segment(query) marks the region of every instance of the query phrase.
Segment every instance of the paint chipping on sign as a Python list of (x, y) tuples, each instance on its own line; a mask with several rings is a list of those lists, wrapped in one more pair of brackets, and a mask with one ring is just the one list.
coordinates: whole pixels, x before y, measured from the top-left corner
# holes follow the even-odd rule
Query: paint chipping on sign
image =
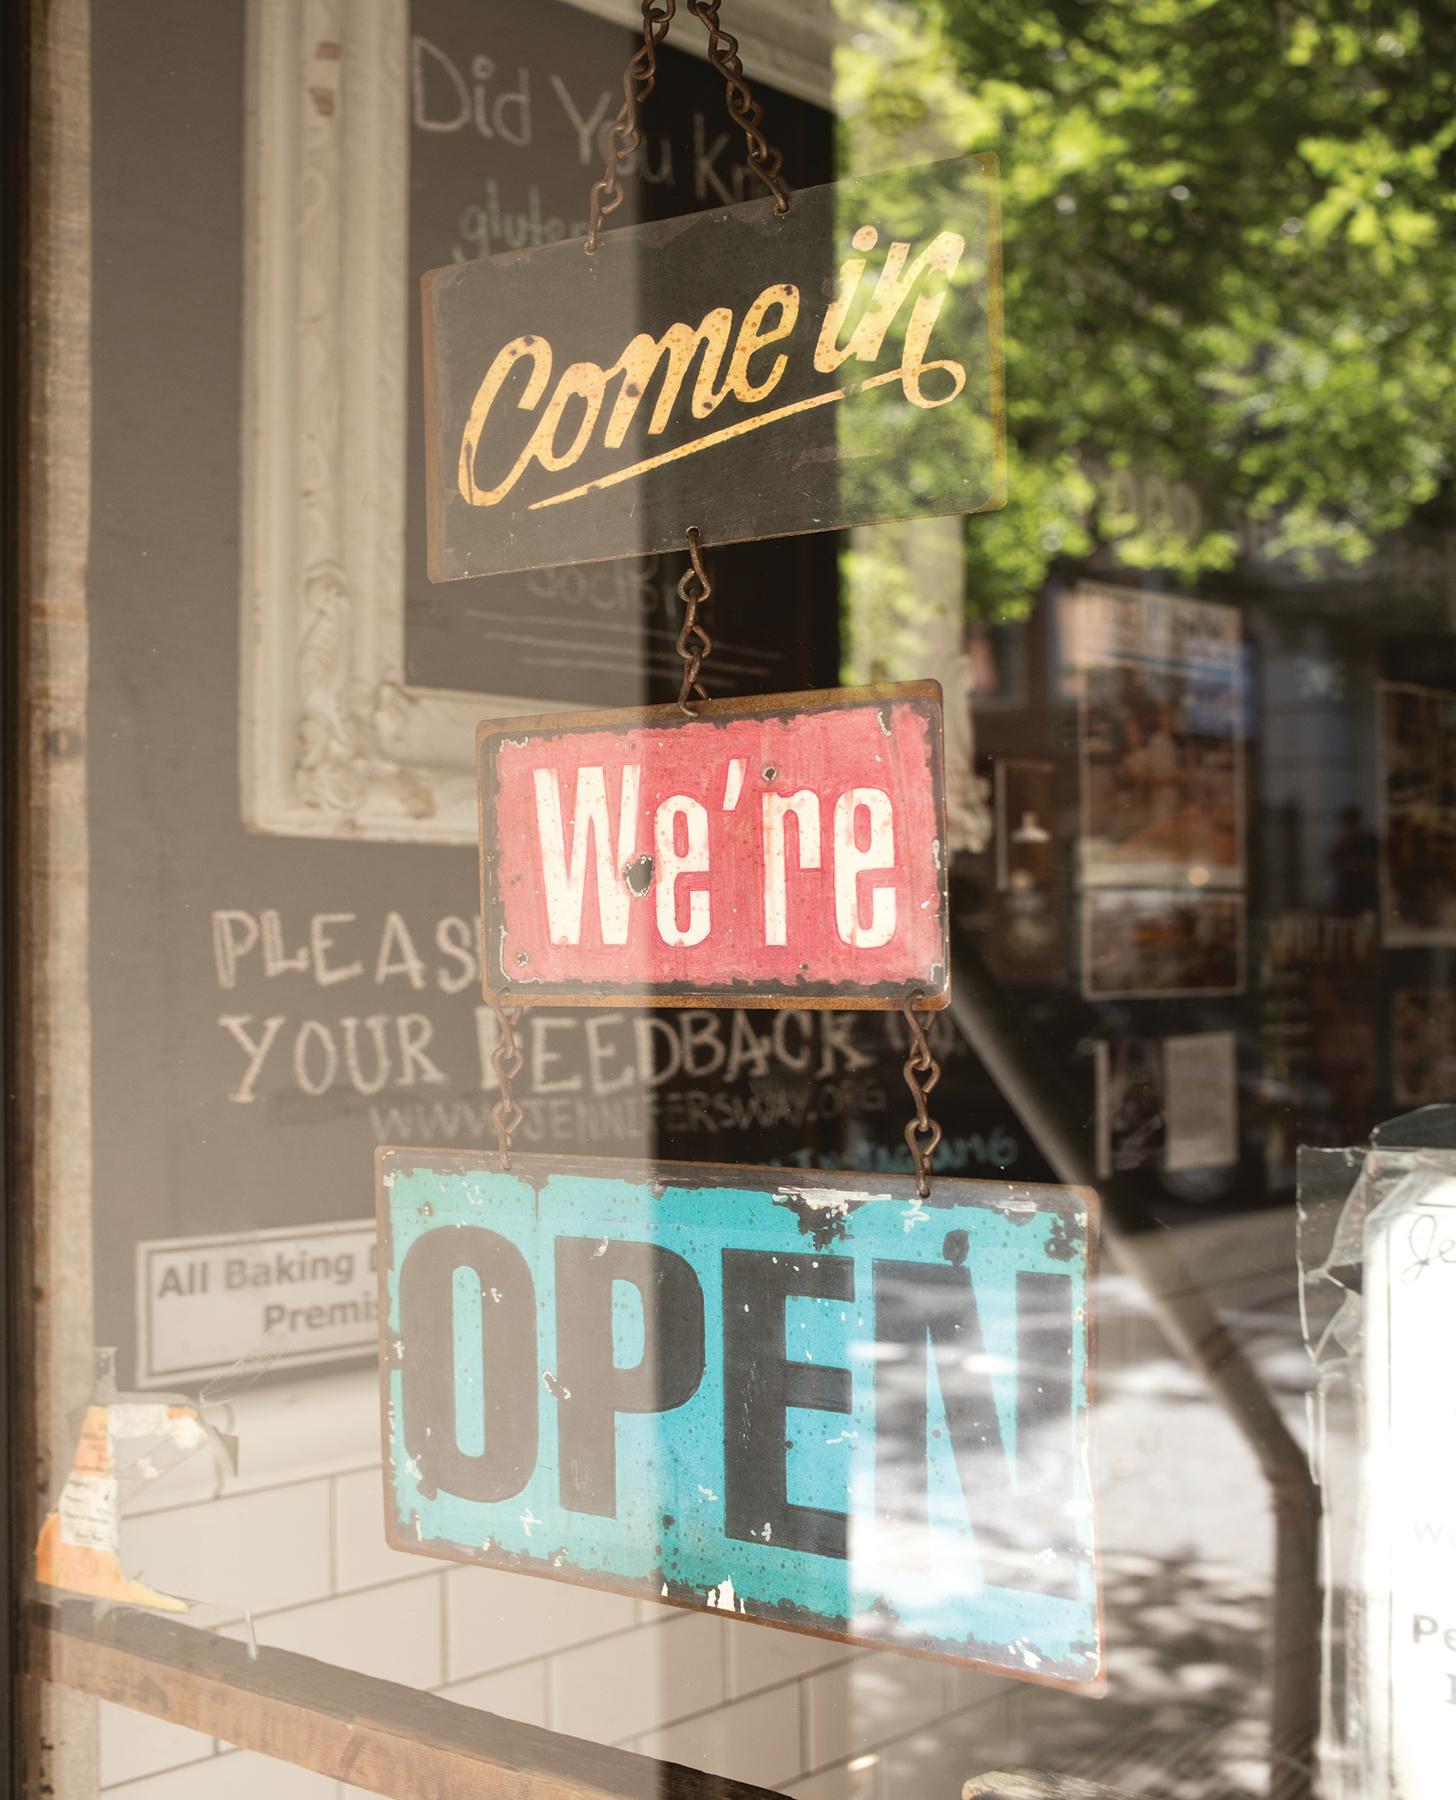
[(719, 1585), (708, 1590), (707, 1595), (707, 1605), (713, 1609), (731, 1612), (738, 1612), (742, 1609), (735, 1595), (731, 1577), (725, 1577)]
[[(495, 946), (482, 972), (488, 998), (699, 1005), (898, 1008), (914, 992), (931, 1008), (948, 1000), (940, 691), (933, 681), (895, 686), (706, 702), (695, 719), (672, 707), (481, 725), (478, 736), (483, 886), (482, 942)], [(762, 767), (762, 786), (740, 803), (747, 768)]]
[[(379, 1191), (383, 1293), (398, 1356), (383, 1372), (391, 1442), (391, 1540), (436, 1554), (828, 1634), (856, 1644), (905, 1649), (1078, 1687), (1098, 1680), (1101, 1653), (1087, 1445), (1088, 1196), (1080, 1191), (939, 1179), (926, 1206), (909, 1178), (887, 1177), (877, 1193), (844, 1176), (698, 1165), (656, 1166), (518, 1155), (508, 1173), (461, 1155), (409, 1153), (409, 1172)], [(803, 1220), (844, 1230), (826, 1243), (805, 1241)], [(380, 1152), (382, 1170), (402, 1165), (406, 1152)], [(493, 1287), (501, 1304), (482, 1308), (478, 1295)]]

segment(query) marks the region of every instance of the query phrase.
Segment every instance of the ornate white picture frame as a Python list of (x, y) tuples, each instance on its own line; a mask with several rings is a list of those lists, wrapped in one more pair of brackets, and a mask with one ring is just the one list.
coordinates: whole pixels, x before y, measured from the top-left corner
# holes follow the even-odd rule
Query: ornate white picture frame
[(249, 10), (242, 519), (241, 776), (243, 822), (253, 830), (292, 835), (454, 843), (473, 841), (477, 827), (471, 749), (477, 720), (517, 709), (510, 698), (408, 688), (404, 675), (404, 439), (407, 394), (408, 0), (255, 0)]
[[(540, 710), (537, 698), (410, 686), (405, 677), (404, 537), (408, 328), (409, 0), (250, 0), (247, 78), (243, 419), (240, 778), (243, 821), (253, 831), (297, 836), (473, 845), (478, 830), (473, 751), (477, 723)], [(745, 63), (789, 89), (828, 104), (833, 17), (826, 0), (810, 0), (787, 25), (764, 0), (743, 0)], [(586, 10), (630, 23), (639, 10), (627, 0), (574, 0)]]

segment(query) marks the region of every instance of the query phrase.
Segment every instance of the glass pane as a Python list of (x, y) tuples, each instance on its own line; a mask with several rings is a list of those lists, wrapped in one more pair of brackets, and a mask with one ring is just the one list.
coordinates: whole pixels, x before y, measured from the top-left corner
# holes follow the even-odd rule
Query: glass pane
[[(491, 1789), (505, 1764), (614, 1794), (692, 1785), (668, 1763), (810, 1800), (1151, 1795), (1167, 1800), (1426, 1800), (1449, 1787), (1456, 1606), (1446, 1571), (1448, 1454), (1429, 1366), (1447, 1350), (1456, 1105), (1456, 527), (1450, 497), (1448, 22), (1440, 9), (807, 0), (677, 6), (632, 131), (611, 135), (642, 26), (635, 0), (55, 1), (31, 13), (27, 743), (23, 1121), (33, 1316), (16, 1385), (31, 1431), (24, 1570), (43, 1685), (26, 1727), (35, 1782), (65, 1799)], [(928, 754), (872, 777), (863, 757), (897, 757), (885, 688), (919, 696)], [(527, 993), (525, 917), (549, 940), (550, 993), (509, 1015), (486, 996)], [(485, 781), (485, 912), (478, 742), (513, 764), (510, 805)], [(725, 722), (773, 714), (786, 749), (740, 746)], [(622, 197), (584, 244), (613, 141)], [(802, 721), (854, 716), (864, 739), (813, 738)], [(681, 692), (670, 778), (647, 767)], [(787, 215), (759, 175), (778, 156)]]

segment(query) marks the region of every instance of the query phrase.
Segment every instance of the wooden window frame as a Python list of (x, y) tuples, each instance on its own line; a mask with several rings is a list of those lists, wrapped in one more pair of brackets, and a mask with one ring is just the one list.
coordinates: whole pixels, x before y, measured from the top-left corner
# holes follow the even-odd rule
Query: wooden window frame
[(32, 1606), (32, 1654), (37, 1673), (46, 1680), (398, 1800), (438, 1800), (447, 1795), (469, 1795), (478, 1800), (783, 1800), (773, 1791), (547, 1730), (288, 1651), (248, 1645), (159, 1616), (118, 1608), (99, 1619), (91, 1602)]

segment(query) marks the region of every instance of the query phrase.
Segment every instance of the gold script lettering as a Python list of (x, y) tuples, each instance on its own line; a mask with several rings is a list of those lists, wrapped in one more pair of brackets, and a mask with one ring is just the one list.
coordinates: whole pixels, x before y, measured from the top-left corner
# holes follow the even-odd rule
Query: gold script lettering
[(468, 503), (475, 505), (493, 505), (506, 490), (494, 490), (487, 493), (477, 488), (474, 478), (475, 455), (486, 418), (508, 374), (518, 360), (526, 356), (533, 360), (532, 375), (516, 404), (521, 410), (532, 411), (539, 402), (551, 374), (552, 350), (546, 339), (527, 333), (511, 341), (498, 353), (477, 392), (468, 419), (462, 441), (458, 473), (459, 490)]
[(814, 356), (814, 367), (818, 373), (831, 373), (856, 352), (852, 342), (842, 349), (837, 347), (839, 335), (867, 264), (865, 257), (853, 257), (845, 260), (840, 269), (837, 295), (827, 308)]
[[(942, 232), (906, 267), (910, 243), (892, 242), (873, 294), (848, 344), (841, 349), (837, 339), (866, 265), (864, 258), (848, 258), (841, 268), (838, 295), (827, 310), (813, 359), (816, 371), (830, 373), (852, 356), (869, 363), (878, 361), (888, 329), (921, 275), (938, 269), (948, 281), (964, 254), (965, 239), (957, 233)], [(966, 378), (963, 366), (951, 361), (924, 362), (924, 351), (945, 299), (944, 286), (937, 295), (918, 294), (906, 328), (903, 380), (904, 394), (913, 404), (926, 409), (947, 403), (962, 391)], [(919, 377), (927, 369), (945, 370), (955, 383), (952, 392), (940, 400), (931, 400), (921, 393)]]
[[(785, 338), (793, 331), (799, 312), (799, 290), (791, 284), (777, 284), (763, 290), (746, 314), (739, 332), (724, 388), (746, 403), (755, 403), (767, 397), (782, 378), (787, 366), (787, 357), (781, 353), (775, 360), (765, 381), (756, 387), (750, 382), (748, 368), (750, 358), (759, 349)], [(771, 331), (760, 330), (767, 311), (776, 306), (781, 309), (779, 322)]]
[(633, 338), (610, 374), (622, 373), (625, 379), (608, 420), (604, 441), (607, 449), (621, 446), (650, 380), (663, 356), (668, 356), (668, 368), (647, 430), (657, 435), (666, 428), (693, 356), (700, 344), (705, 348), (691, 404), (694, 417), (708, 417), (723, 395), (712, 391), (732, 327), (732, 311), (726, 307), (708, 312), (694, 333), (686, 324), (676, 323), (656, 341), (647, 332)]
[[(471, 503), (483, 505), (495, 504), (514, 487), (534, 458), (548, 471), (558, 472), (572, 466), (581, 455), (595, 428), (603, 402), (606, 383), (621, 367), (606, 372), (594, 363), (580, 362), (571, 365), (564, 371), (536, 428), (506, 479), (497, 488), (482, 494)], [(569, 403), (578, 397), (586, 401), (583, 416), (569, 450), (557, 454), (555, 440), (562, 417)]]
[[(744, 315), (722, 387), (714, 388), (733, 327), (733, 312), (724, 306), (707, 312), (696, 329), (676, 322), (659, 338), (640, 332), (609, 369), (586, 361), (571, 364), (561, 376), (526, 445), (503, 480), (493, 488), (480, 487), (475, 472), (488, 415), (516, 361), (530, 357), (533, 372), (515, 407), (534, 412), (552, 374), (552, 350), (546, 339), (526, 333), (500, 350), (476, 393), (462, 441), (458, 477), (460, 494), (472, 505), (494, 506), (514, 488), (533, 461), (552, 473), (572, 467), (588, 447), (600, 417), (609, 382), (623, 378), (604, 431), (603, 449), (620, 448), (665, 357), (667, 364), (647, 428), (649, 436), (666, 430), (696, 354), (702, 352), (691, 403), (693, 417), (705, 419), (730, 395), (751, 406), (769, 397), (787, 372), (788, 356), (780, 352), (761, 383), (751, 379), (750, 360), (760, 351), (792, 335), (798, 319), (801, 295), (792, 283), (765, 287)], [(910, 242), (892, 242), (863, 315), (843, 348), (838, 341), (868, 263), (866, 256), (850, 257), (841, 266), (837, 296), (827, 308), (813, 358), (815, 371), (830, 374), (851, 358), (877, 363), (890, 327), (922, 276), (937, 271), (946, 278), (939, 292), (917, 294), (905, 330), (903, 358), (898, 368), (770, 411), (533, 504), (533, 510), (608, 487), (788, 417), (898, 380), (909, 403), (927, 409), (946, 405), (964, 390), (967, 374), (960, 362), (924, 359), (950, 280), (965, 251), (965, 239), (944, 230), (909, 265)], [(953, 390), (937, 400), (923, 395), (920, 378), (931, 369), (949, 374)], [(568, 447), (558, 451), (557, 438), (569, 405), (580, 398), (583, 413)], [(856, 250), (872, 249), (879, 233), (866, 225), (853, 234)], [(764, 322), (777, 307), (778, 321), (767, 330)]]
[[(537, 359), (532, 379), (516, 405), (529, 411), (539, 403), (550, 369), (551, 349), (543, 338), (519, 338), (499, 352), (475, 398), (462, 445), (459, 480), (461, 493), (472, 505), (495, 505), (513, 489), (533, 460), (554, 473), (574, 465), (587, 447), (600, 415), (608, 382), (624, 377), (606, 425), (604, 448), (621, 446), (650, 382), (665, 356), (668, 362), (647, 431), (659, 435), (667, 426), (696, 351), (703, 350), (691, 404), (694, 417), (707, 418), (730, 393), (750, 405), (767, 397), (786, 372), (787, 356), (779, 354), (763, 383), (753, 384), (748, 368), (754, 353), (790, 335), (797, 321), (800, 294), (792, 284), (776, 284), (763, 290), (744, 315), (723, 387), (714, 389), (734, 322), (731, 308), (717, 308), (706, 314), (696, 330), (677, 322), (656, 341), (646, 332), (634, 338), (616, 363), (606, 370), (589, 361), (572, 364), (563, 373), (530, 438), (504, 480), (494, 488), (482, 488), (475, 479), (475, 465), (487, 417), (510, 368), (523, 355)], [(558, 451), (556, 439), (568, 404), (578, 397), (585, 402), (583, 416), (568, 449)], [(777, 324), (765, 331), (763, 322), (775, 307), (780, 312)]]

